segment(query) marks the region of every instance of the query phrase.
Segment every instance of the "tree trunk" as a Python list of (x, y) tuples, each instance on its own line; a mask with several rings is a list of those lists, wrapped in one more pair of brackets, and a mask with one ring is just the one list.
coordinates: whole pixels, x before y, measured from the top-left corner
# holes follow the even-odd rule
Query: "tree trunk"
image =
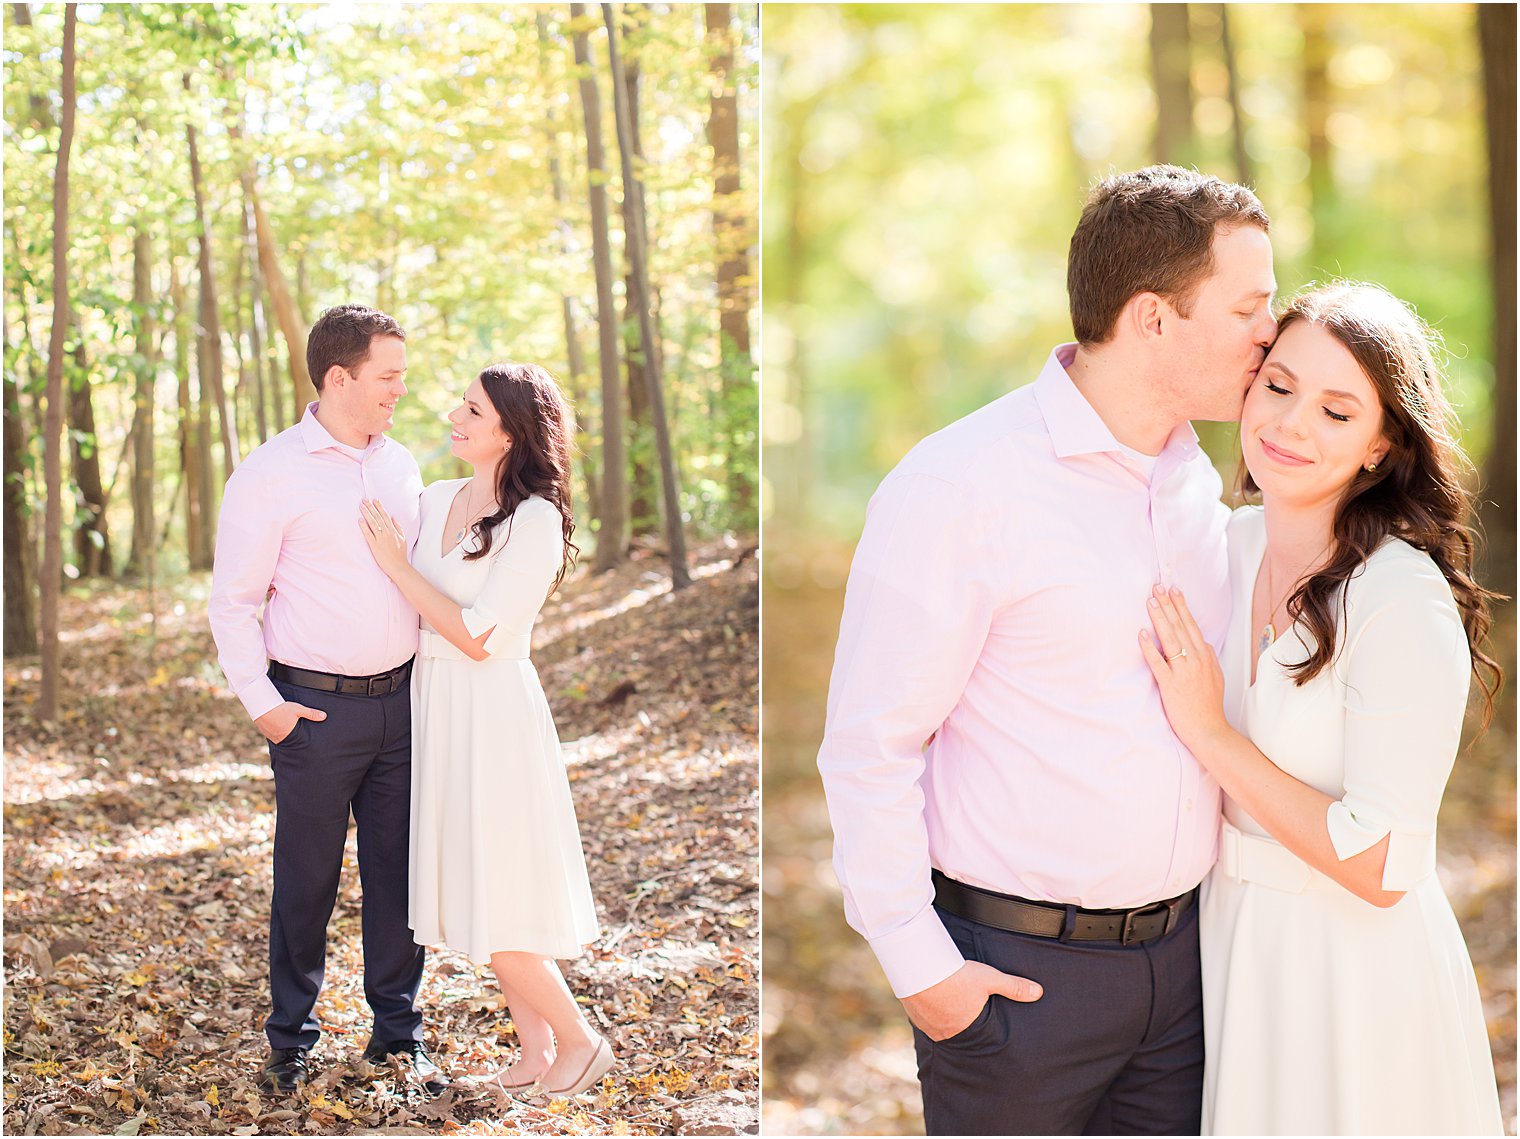
[(1493, 441), (1485, 464), (1481, 515), (1486, 537), (1481, 571), (1486, 586), (1512, 596), (1515, 592), (1516, 526), (1516, 236), (1516, 135), (1516, 10), (1513, 5), (1479, 4), (1477, 9), (1485, 94), (1485, 113), (1489, 163), (1489, 200), (1492, 238), (1491, 265), (1494, 311), (1494, 356)]
[[(11, 371), (7, 369), (4, 376), (3, 455), (4, 487), (3, 514), (3, 594), (4, 598), (3, 653), (6, 658), (38, 652), (38, 641), (35, 598), (36, 577), (33, 562), (33, 546), (28, 524), (29, 511), (26, 493), (27, 455), (19, 392)], [(4, 339), (10, 340), (7, 326)]]
[(1329, 12), (1321, 4), (1297, 4), (1296, 9), (1303, 40), (1301, 62), (1302, 110), (1309, 170), (1307, 179), (1310, 195), (1310, 212), (1313, 231), (1311, 254), (1314, 270), (1323, 271), (1327, 268), (1327, 252), (1324, 234), (1334, 234), (1335, 190), (1328, 126), (1330, 111), (1328, 65), (1332, 50), (1326, 27)]
[(587, 18), (584, 4), (570, 4), (573, 44), (583, 111), (588, 163), (588, 188), (598, 305), (597, 319), (599, 335), (601, 389), (603, 473), (599, 497), (601, 512), (594, 566), (597, 571), (608, 570), (627, 559), (628, 501), (623, 405), (618, 363), (618, 325), (613, 296), (605, 165), (598, 89), (586, 26)]
[(131, 492), (133, 527), (131, 548), (125, 572), (129, 577), (152, 578), (156, 553), (156, 527), (154, 505), (155, 382), (157, 363), (151, 282), (151, 238), (141, 224), (134, 233), (133, 259), (134, 353), (135, 357), (134, 416), (131, 430), (133, 438), (133, 474)]
[(71, 467), (78, 493), (74, 531), (76, 564), (82, 577), (113, 576), (113, 562), (105, 513), (106, 497), (101, 473), (100, 450), (93, 409), (93, 391), (82, 323), (76, 314), (70, 314), (76, 334), (72, 355), (74, 368), (68, 379), (68, 409)]
[(640, 301), (638, 312), (643, 350), (643, 366), (662, 477), (662, 483), (673, 590), (679, 590), (690, 584), (677, 482), (661, 387), (653, 317), (648, 300), (650, 295), (643, 194), (633, 152), (631, 124), (617, 43), (616, 17), (612, 5), (603, 3), (603, 15), (608, 31), (609, 57), (613, 81), (614, 103), (625, 194), (634, 196), (634, 231), (627, 235)]
[(242, 204), (240, 220), (243, 249), (242, 261), (248, 265), (247, 289), (249, 325), (248, 329), (250, 372), (258, 437), (261, 444), (269, 439), (269, 410), (266, 404), (266, 393), (263, 340), (260, 317), (262, 283), (260, 277), (256, 246), (253, 242), (246, 201)]
[[(561, 295), (562, 316), (566, 341), (568, 372), (567, 384), (575, 409), (575, 436), (588, 498), (588, 517), (600, 519), (596, 469), (589, 441), (588, 417), (590, 409), (587, 391), (588, 377), (578, 329), (577, 302), (573, 294), (567, 291)], [(558, 105), (550, 100), (545, 120), (546, 140), (561, 252), (568, 258), (574, 253), (569, 220), (570, 212), (569, 196), (560, 162), (560, 135)], [(549, 43), (548, 14), (540, 9), (536, 14), (539, 49), (540, 79), (545, 92), (551, 90), (547, 51)]]
[[(224, 382), (221, 331), (209, 223), (206, 216), (203, 183), (194, 126), (187, 122), (186, 131), (196, 217), (196, 227), (199, 252), (199, 324), (197, 366), (202, 404), (206, 401), (208, 386), (216, 404), (221, 430), (224, 474), (229, 477), (236, 467), (240, 456), (235, 425), (228, 411)], [(191, 78), (188, 72), (181, 77), (185, 91), (191, 91)], [(202, 417), (209, 420), (209, 411)]]
[(44, 549), (40, 577), (41, 599), (41, 682), (36, 714), (42, 722), (56, 719), (60, 668), (59, 613), (62, 573), (62, 533), (61, 460), (64, 403), (63, 354), (70, 309), (68, 285), (68, 188), (69, 162), (75, 126), (76, 87), (75, 74), (76, 4), (66, 4), (62, 54), (62, 126), (55, 175), (53, 210), (53, 312), (48, 363), (46, 429), (44, 438), (45, 502)]
[[(650, 408), (643, 373), (643, 352), (638, 321), (639, 294), (635, 280), (632, 259), (628, 252), (636, 223), (633, 212), (639, 199), (637, 193), (624, 192), (621, 204), (625, 259), (625, 300), (621, 328), (624, 340), (628, 421), (628, 446), (631, 472), (629, 521), (631, 535), (638, 537), (658, 532), (661, 522), (652, 460), (653, 438)], [(639, 69), (636, 60), (627, 60), (624, 69), (623, 96), (626, 101), (636, 163), (642, 164), (643, 156), (640, 138), (638, 112)], [(636, 6), (629, 5), (623, 11), (632, 13)]]
[(274, 236), (258, 196), (253, 174), (247, 171), (242, 178), (245, 195), (253, 208), (261, 273), (286, 345), (293, 384), (294, 400), (290, 422), (299, 421), (307, 405), (318, 398), (306, 365), (306, 330), (298, 315), (285, 278), (280, 268)]
[(1254, 182), (1252, 166), (1246, 144), (1246, 127), (1240, 94), (1240, 79), (1231, 31), (1229, 5), (1220, 3), (1217, 7), (1220, 30), (1221, 49), (1227, 76), (1228, 99), (1232, 114), (1232, 144), (1238, 183), (1249, 185)]
[(170, 293), (174, 312), (175, 366), (177, 381), (178, 433), (180, 480), (185, 489), (185, 534), (187, 561), (191, 568), (200, 568), (209, 560), (210, 552), (204, 543), (202, 483), (195, 411), (191, 396), (189, 347), (190, 325), (185, 289), (179, 275), (177, 261), (171, 257)]
[(1188, 4), (1153, 3), (1149, 5), (1151, 17), (1150, 42), (1151, 71), (1157, 106), (1155, 141), (1155, 158), (1159, 162), (1187, 165), (1193, 160), (1195, 148), (1192, 121), (1193, 110), (1190, 77), (1191, 53)]

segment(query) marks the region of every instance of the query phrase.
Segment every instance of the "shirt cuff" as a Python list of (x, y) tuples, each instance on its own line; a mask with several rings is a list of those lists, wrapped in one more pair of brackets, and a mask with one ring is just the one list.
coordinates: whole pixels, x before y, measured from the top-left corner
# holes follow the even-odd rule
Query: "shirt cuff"
[[(478, 638), (488, 630), (500, 627), (500, 621), (488, 607), (478, 604), (461, 610), (461, 619), (468, 634), (473, 638)], [(493, 642), (497, 640), (494, 631), (481, 648), (490, 656), (494, 650)]]
[(1329, 805), (1326, 819), (1328, 835), (1339, 860), (1344, 861), (1371, 848), (1388, 835), (1389, 841), (1381, 884), (1385, 891), (1408, 891), (1436, 869), (1434, 832), (1424, 834), (1380, 823), (1364, 811), (1360, 816), (1342, 799)]
[(277, 707), (284, 702), (284, 698), (267, 676), (261, 676), (237, 694), (251, 719), (256, 720), (261, 716)]
[(914, 995), (950, 977), (965, 964), (965, 959), (932, 906), (926, 908), (906, 925), (889, 933), (868, 940), (879, 961), (895, 994), (900, 998)]

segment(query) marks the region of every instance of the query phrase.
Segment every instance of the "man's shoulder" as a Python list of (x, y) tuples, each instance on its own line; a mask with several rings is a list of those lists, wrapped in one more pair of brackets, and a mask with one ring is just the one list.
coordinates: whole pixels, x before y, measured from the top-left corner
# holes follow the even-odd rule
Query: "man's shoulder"
[(289, 468), (292, 455), (306, 453), (298, 423), (285, 429), (256, 447), (242, 459), (229, 478), (229, 485), (234, 480), (246, 481), (250, 479), (267, 480), (278, 472)]
[(1019, 465), (1043, 442), (1048, 447), (1043, 418), (1034, 396), (1033, 384), (1007, 393), (926, 437), (911, 449), (894, 470), (893, 475), (923, 475), (956, 484), (980, 480), (991, 468), (1005, 471)]

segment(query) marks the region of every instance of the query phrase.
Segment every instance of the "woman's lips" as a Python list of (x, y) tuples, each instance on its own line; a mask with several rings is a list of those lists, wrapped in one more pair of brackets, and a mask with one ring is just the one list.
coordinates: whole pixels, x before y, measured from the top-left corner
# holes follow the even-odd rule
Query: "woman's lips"
[(1260, 439), (1263, 450), (1269, 457), (1285, 465), (1296, 466), (1310, 465), (1311, 461), (1274, 445), (1265, 439)]

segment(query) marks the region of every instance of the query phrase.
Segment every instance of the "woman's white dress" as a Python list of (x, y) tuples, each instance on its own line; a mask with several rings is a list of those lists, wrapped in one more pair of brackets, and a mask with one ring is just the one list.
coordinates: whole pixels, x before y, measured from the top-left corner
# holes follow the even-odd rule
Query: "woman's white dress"
[(1283, 668), (1309, 655), (1296, 627), (1283, 633), (1259, 660), (1254, 686), (1249, 669), (1257, 647), (1250, 600), (1266, 542), (1263, 511), (1250, 506), (1235, 513), (1228, 528), (1234, 615), (1225, 648), (1226, 710), (1231, 723), (1283, 770), (1334, 798), (1326, 821), (1336, 853), (1346, 859), (1391, 836), (1382, 886), (1407, 894), (1392, 908), (1376, 908), (1310, 867), (1270, 838), (1239, 806), (1226, 799), (1219, 861), (1204, 885), (1200, 926), (1207, 1050), (1203, 1123), (1205, 1134), (1503, 1134), (1481, 999), (1463, 937), (1435, 872), (1437, 809), (1457, 751), (1469, 680), (1469, 652), (1458, 610), (1441, 572), (1426, 554), (1399, 540), (1385, 541), (1348, 585), (1345, 624), (1334, 663), (1300, 688)]
[(467, 479), (434, 482), (424, 490), (413, 565), (433, 585), (463, 607), (464, 626), (475, 637), (492, 628), (485, 661), (472, 661), (424, 622), (412, 678), (413, 755), (410, 851), (410, 921), (417, 943), (455, 948), (484, 965), (493, 952), (512, 950), (559, 958), (576, 956), (599, 932), (566, 772), (550, 709), (529, 655), (532, 627), (561, 562), (561, 522), (558, 510), (544, 498), (530, 497), (495, 529), (490, 554), (472, 561), (463, 556), (477, 545), (472, 532), (459, 547), (443, 553), (443, 528), (455, 495)]

